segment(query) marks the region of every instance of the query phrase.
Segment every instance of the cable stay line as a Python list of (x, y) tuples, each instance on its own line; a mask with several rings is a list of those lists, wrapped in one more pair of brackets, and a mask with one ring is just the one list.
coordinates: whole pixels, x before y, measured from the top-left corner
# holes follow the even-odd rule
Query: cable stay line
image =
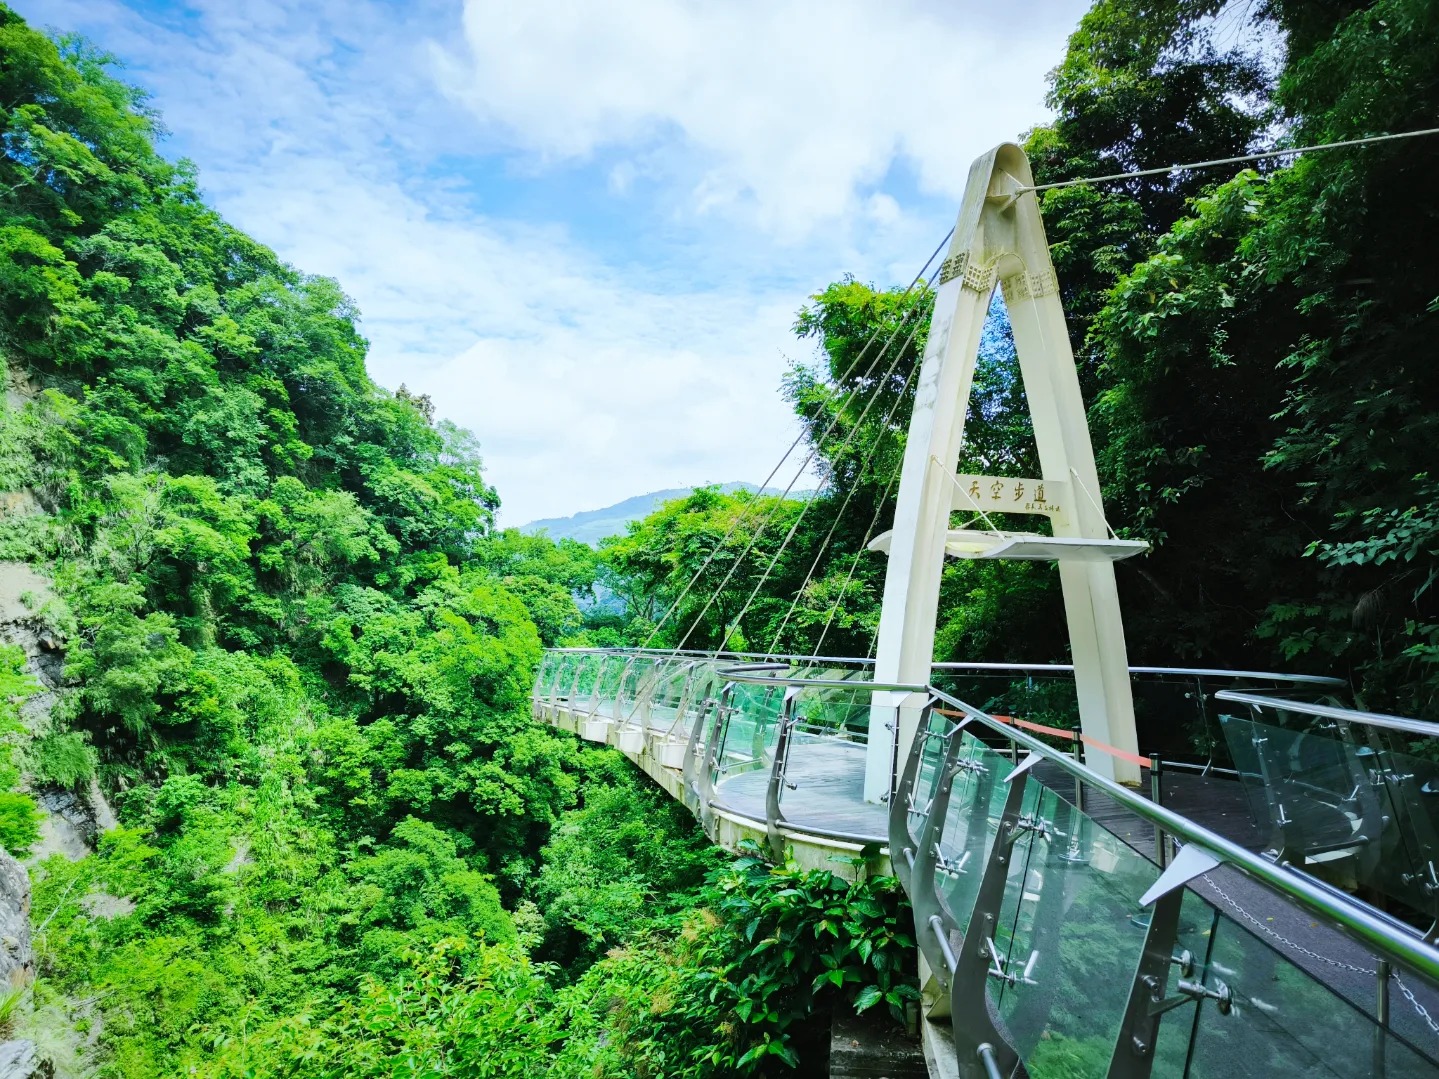
[[(813, 445), (786, 489), (770, 508), (738, 558), (732, 563), (724, 577), (713, 591), (678, 646), (682, 650), (707, 612), (762, 537), (793, 487), (824, 448), (824, 442), (834, 430), (843, 414), (843, 405), (831, 418), (829, 423)], [(906, 346), (913, 339), (921, 323), (914, 318), (912, 310), (903, 315), (899, 324), (861, 377), (867, 379), (903, 330), (905, 321), (914, 321), (914, 325), (905, 341)], [(903, 354), (904, 346), (900, 347), (866, 404), (865, 415), (879, 391), (879, 386), (891, 376)], [(737, 623), (736, 619), (727, 622), (715, 654), (722, 650), (729, 634)], [(848, 404), (853, 404), (860, 391), (857, 389), (848, 394)], [(846, 448), (856, 432), (852, 430), (839, 450)], [(741, 616), (746, 612), (755, 593), (753, 591), (741, 611)], [(800, 514), (800, 520), (808, 509), (808, 502)]]
[[(730, 627), (738, 626), (743, 620), (755, 598), (770, 576), (784, 552), (789, 545), (790, 539), (794, 539), (794, 532), (799, 531), (800, 524), (804, 521), (804, 517), (817, 499), (810, 499), (790, 527), (789, 535), (786, 535), (772, 558), (760, 578), (742, 607)], [(818, 564), (835, 533), (835, 529), (839, 526), (839, 522), (845, 512), (845, 506), (849, 506), (849, 500), (855, 492), (855, 488), (850, 488), (848, 493), (846, 493), (844, 502), (830, 527), (827, 535), (814, 556), (814, 560), (810, 567), (809, 574), (804, 575), (804, 582), (797, 593), (794, 593), (794, 603), (790, 603), (790, 609), (784, 618), (784, 622), (780, 624), (780, 633), (784, 633), (784, 624), (788, 622), (800, 597), (810, 580), (810, 575), (814, 574), (814, 569)], [(877, 386), (875, 391), (866, 403), (845, 440), (837, 451), (836, 457), (845, 451), (858, 433), (876, 400), (879, 400), (879, 391)], [(909, 369), (909, 374), (905, 378), (904, 385), (882, 420), (882, 426), (887, 426), (895, 416), (895, 412), (904, 401), (905, 394), (920, 369), (920, 364), (916, 364)], [(904, 344), (899, 345), (899, 351), (895, 353), (895, 357), (879, 384), (884, 384), (895, 367), (898, 367), (899, 360), (920, 330), (920, 325), (916, 324), (914, 328), (909, 331), (909, 337), (905, 338)], [(833, 484), (832, 478), (826, 478), (825, 483), (820, 484), (820, 491)], [(861, 468), (869, 463), (869, 455), (865, 455), (861, 463)], [(725, 628), (725, 639), (729, 638), (730, 630)], [(774, 643), (771, 641), (770, 652), (774, 651)]]
[[(855, 575), (858, 565), (867, 549), (879, 521), (883, 508), (887, 504), (895, 482), (902, 472), (902, 461), (893, 471), (883, 493), (877, 503), (864, 536), (853, 558), (845, 579), (831, 607), (824, 626), (815, 647), (815, 654), (822, 654), (823, 643), (832, 625), (845, 594)], [(867, 659), (874, 649), (875, 635), (871, 635), (871, 640), (866, 652)]]
[[(856, 483), (847, 491), (838, 511), (833, 517), (829, 530), (819, 546), (804, 578), (796, 592), (793, 600), (768, 646), (767, 654), (776, 653), (784, 633), (818, 567), (820, 562), (830, 546), (840, 521), (844, 519), (846, 511), (859, 487)], [(899, 395), (881, 422), (882, 427), (888, 426), (892, 421), (896, 411), (908, 392), (920, 368), (916, 364), (912, 369)], [(860, 463), (862, 468), (872, 463), (873, 452)], [(885, 489), (894, 481), (892, 475)]]
[(1019, 192), (1039, 192), (1074, 186), (1171, 174), (1175, 172), (1198, 170), (1358, 146), (1411, 138), (1439, 135), (1439, 127), (1385, 134), (1319, 144), (1265, 151), (1225, 158), (1098, 176), (1076, 178), (1020, 188)]
[[(681, 605), (694, 589), (695, 585), (720, 553), (740, 526), (748, 519), (748, 512), (744, 511), (737, 515), (720, 539), (714, 546), (702, 563), (682, 589), (678, 596), (673, 601), (653, 629), (649, 633), (645, 640), (645, 644), (641, 647), (649, 647), (659, 632), (672, 618)], [(920, 272), (914, 274), (914, 279), (905, 286), (904, 292), (899, 293), (899, 299), (906, 298), (924, 278), (925, 273), (927, 273), (936, 258), (940, 258), (940, 252), (944, 251), (944, 247), (950, 241), (950, 237), (954, 235), (954, 230), (952, 226), (931, 252), (929, 258), (925, 260), (924, 266), (920, 267)], [(804, 439), (803, 429), (790, 444), (789, 449), (786, 449), (764, 482), (760, 486), (761, 493), (768, 487), (791, 454)], [(853, 362), (841, 377), (840, 381), (849, 380), (861, 363), (882, 333), (882, 329), (876, 329), (873, 333)], [(889, 346), (889, 342), (894, 341), (894, 333), (891, 336), (879, 353), (871, 362), (869, 366), (861, 377), (867, 377)], [(689, 636), (694, 630), (694, 626), (690, 626), (689, 633), (685, 633), (684, 641), (679, 647), (684, 647), (684, 643), (689, 641)], [(854, 390), (850, 391), (850, 398), (862, 392), (857, 386)], [(822, 439), (829, 434), (829, 429), (819, 437)], [(786, 488), (786, 496), (790, 489)], [(833, 424), (829, 424), (832, 430)], [(794, 486), (792, 481), (790, 486)]]
[[(726, 629), (721, 644), (727, 641), (731, 628), (737, 628), (801, 524), (816, 499), (812, 498), (805, 503), (792, 526), (749, 595), (739, 613)], [(875, 392), (871, 394), (853, 427), (835, 455), (841, 454), (848, 448), (860, 430), (867, 415), (879, 397), (880, 388), (890, 377), (919, 330), (920, 323), (916, 321), (914, 327), (904, 342), (896, 352), (889, 368), (876, 386)], [(902, 396), (895, 400), (895, 406), (902, 400)], [(821, 486), (821, 490), (829, 483), (827, 479)], [(904, 385), (909, 386), (909, 377)], [(894, 414), (892, 405), (890, 415)]]
[[(736, 518), (660, 619), (654, 626), (641, 647), (648, 648), (653, 642), (660, 631), (670, 620), (706, 570), (744, 520), (747, 514), (741, 512)], [(951, 238), (955, 229), (951, 226), (929, 257), (909, 284), (900, 295), (901, 300), (907, 297), (924, 276)], [(767, 488), (785, 462), (805, 437), (802, 429), (760, 486), (761, 493)], [(842, 378), (849, 378), (883, 331), (876, 329)]]

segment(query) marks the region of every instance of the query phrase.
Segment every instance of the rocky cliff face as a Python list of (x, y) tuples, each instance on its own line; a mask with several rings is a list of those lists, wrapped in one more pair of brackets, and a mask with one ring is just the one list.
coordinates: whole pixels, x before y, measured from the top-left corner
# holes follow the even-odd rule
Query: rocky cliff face
[[(30, 910), (31, 896), (28, 874), (20, 862), (0, 848), (0, 994), (24, 988), (34, 979), (35, 965), (31, 944)], [(0, 1079), (47, 1079), (54, 1075), (53, 1066), (41, 1057), (34, 1042), (26, 1038), (0, 1042)]]
[(30, 907), (31, 903), (30, 881), (25, 868), (10, 854), (0, 849), (0, 994), (7, 988), (18, 988), (28, 984), (34, 978), (34, 959), (31, 947)]
[(0, 1079), (51, 1079), (55, 1074), (53, 1066), (49, 1061), (40, 1058), (35, 1043), (26, 1039), (18, 1039), (0, 1044)]

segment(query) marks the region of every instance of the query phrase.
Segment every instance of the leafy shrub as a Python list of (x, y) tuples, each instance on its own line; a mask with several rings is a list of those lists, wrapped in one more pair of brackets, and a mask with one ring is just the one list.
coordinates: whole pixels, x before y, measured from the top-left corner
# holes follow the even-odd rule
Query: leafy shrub
[(0, 791), (0, 846), (17, 857), (26, 857), (39, 837), (39, 825), (40, 815), (35, 803), (28, 795), (13, 791)]
[(97, 759), (94, 749), (81, 731), (49, 732), (32, 744), (29, 751), (31, 769), (37, 781), (77, 791), (95, 776)]

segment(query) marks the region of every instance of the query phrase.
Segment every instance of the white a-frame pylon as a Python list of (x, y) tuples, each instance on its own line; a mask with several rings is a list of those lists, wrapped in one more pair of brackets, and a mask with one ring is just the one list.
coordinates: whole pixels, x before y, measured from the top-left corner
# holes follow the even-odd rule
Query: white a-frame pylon
[[(1020, 147), (1004, 143), (973, 164), (957, 224), (940, 277), (908, 435), (893, 530), (874, 544), (890, 552), (880, 625), (875, 681), (890, 684), (928, 684), (944, 557), (1057, 559), (1071, 644), (1082, 732), (1088, 738), (1133, 755), (1137, 750), (1130, 682), (1113, 562), (1146, 549), (1143, 543), (1113, 539), (1104, 516), (1095, 462), (1073, 356), (1028, 161)], [(1002, 287), (1032, 419), (1042, 476), (1023, 478), (956, 475), (982, 328), (995, 287)], [(865, 799), (876, 802), (886, 794), (895, 751), (905, 760), (919, 718), (918, 708), (903, 706), (891, 740), (872, 722), (865, 781)], [(1053, 536), (950, 529), (952, 510), (1039, 514), (1050, 519)], [(1139, 781), (1135, 763), (1090, 747), (1085, 763), (1100, 773), (1125, 782)]]

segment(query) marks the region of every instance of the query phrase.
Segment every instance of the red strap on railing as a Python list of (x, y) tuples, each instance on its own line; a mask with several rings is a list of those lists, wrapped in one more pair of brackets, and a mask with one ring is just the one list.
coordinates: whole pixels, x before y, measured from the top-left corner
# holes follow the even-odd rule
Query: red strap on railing
[(1091, 747), (1119, 759), (1124, 760), (1142, 767), (1148, 767), (1151, 763), (1149, 758), (1130, 753), (1102, 742), (1089, 736), (1081, 736), (1081, 740), (1086, 746)]

